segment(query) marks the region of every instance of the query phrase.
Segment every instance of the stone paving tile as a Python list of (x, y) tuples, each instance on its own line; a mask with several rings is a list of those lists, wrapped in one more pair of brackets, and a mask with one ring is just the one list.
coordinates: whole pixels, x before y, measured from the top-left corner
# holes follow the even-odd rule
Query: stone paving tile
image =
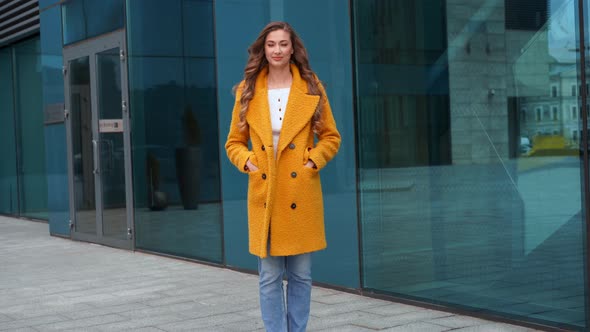
[(262, 321), (260, 318), (256, 318), (248, 317), (247, 320), (241, 321), (234, 323), (229, 324), (225, 324), (214, 327), (214, 330), (224, 331), (231, 332), (242, 332), (261, 331), (265, 331), (264, 326)]
[(226, 314), (222, 314), (186, 320), (168, 324), (157, 324), (155, 327), (168, 331), (212, 331), (214, 327), (223, 328), (217, 326), (240, 322), (246, 322), (251, 320), (251, 318), (246, 317), (232, 313), (228, 313)]
[(155, 315), (181, 313), (187, 311), (196, 311), (203, 307), (203, 306), (196, 302), (190, 301), (189, 302), (177, 303), (169, 305), (159, 306), (157, 307), (147, 306), (144, 308), (122, 312), (118, 314), (127, 318), (131, 318), (135, 319), (140, 318), (150, 317)]
[(122, 305), (130, 303), (153, 301), (154, 300), (165, 298), (164, 294), (156, 293), (151, 293), (147, 294), (141, 294), (125, 297), (115, 297), (115, 299), (105, 300), (97, 300), (85, 303), (94, 306), (99, 307), (107, 305)]
[(359, 324), (364, 326), (364, 324), (373, 321), (381, 320), (384, 318), (378, 315), (367, 313), (361, 311), (357, 311), (330, 316), (319, 319), (314, 317), (311, 317), (308, 323), (308, 329), (313, 330), (320, 330), (348, 324)]
[(31, 327), (26, 327), (22, 328), (18, 328), (13, 330), (9, 330), (12, 332), (40, 332), (40, 331)]
[(193, 319), (232, 313), (238, 315), (238, 314), (249, 319), (253, 318), (246, 315), (241, 314), (247, 312), (253, 307), (258, 305), (254, 302), (248, 303), (244, 302), (242, 303), (229, 306), (225, 305), (213, 305), (201, 303), (198, 303), (193, 309), (180, 312), (178, 313), (187, 318)]
[[(375, 319), (359, 322), (353, 322), (357, 325), (378, 330), (415, 323), (426, 321), (435, 318), (451, 316), (453, 314), (425, 309), (421, 310), (387, 317), (379, 316)], [(444, 327), (443, 330), (450, 328)], [(437, 328), (442, 326), (438, 325)]]
[(12, 331), (21, 328), (31, 327), (36, 325), (52, 323), (59, 322), (68, 320), (64, 317), (59, 315), (50, 315), (46, 316), (38, 317), (22, 319), (5, 322), (0, 323), (0, 331)]
[(199, 303), (210, 306), (225, 306), (229, 308), (239, 306), (248, 305), (252, 307), (254, 306), (258, 306), (258, 294), (254, 295), (246, 296), (237, 294), (233, 296), (226, 295), (228, 296), (221, 296), (211, 297), (204, 299), (200, 300)]
[[(331, 294), (320, 296), (315, 297), (313, 300), (320, 303), (327, 304), (336, 304), (341, 303), (350, 302), (352, 298), (353, 298), (351, 294), (343, 293), (339, 293), (335, 294)], [(379, 301), (381, 300), (377, 300), (375, 301)]]
[(318, 287), (314, 287), (312, 290), (312, 296), (313, 298), (318, 297), (332, 295), (338, 294), (341, 292), (331, 289)]
[(7, 315), (3, 314), (0, 313), (0, 323), (5, 322), (12, 321), (13, 319), (13, 318)]
[(427, 323), (434, 324), (450, 328), (461, 328), (485, 324), (489, 324), (489, 321), (484, 320), (476, 318), (461, 316), (454, 315), (446, 317), (437, 318), (426, 321)]
[[(46, 299), (45, 298), (57, 297), (60, 295), (51, 295), (47, 296), (42, 294), (35, 296), (22, 296), (16, 292), (13, 294), (6, 294), (0, 295), (0, 310), (6, 307), (11, 307), (23, 305), (29, 305), (37, 303), (40, 298)], [(17, 284), (15, 288), (19, 287)]]
[(346, 324), (348, 325), (343, 325), (319, 330), (311, 329), (307, 329), (311, 332), (360, 332), (369, 331), (373, 332), (376, 330), (362, 327), (352, 324)]
[(116, 296), (124, 297), (135, 296), (139, 295), (155, 293), (164, 290), (172, 289), (176, 287), (173, 285), (168, 284), (168, 285), (164, 284), (162, 285), (151, 285), (147, 287), (138, 288), (129, 290), (122, 291), (116, 292)]
[(86, 310), (78, 310), (70, 312), (62, 313), (62, 315), (72, 320), (104, 315), (111, 314), (124, 313), (130, 311), (146, 309), (151, 307), (141, 303), (130, 303), (122, 305), (117, 305), (95, 308), (90, 309)]
[(252, 279), (248, 280), (247, 279), (243, 280), (230, 282), (226, 282), (216, 287), (211, 288), (217, 293), (224, 295), (235, 295), (237, 289), (241, 293), (249, 293), (258, 294), (258, 279)]
[[(67, 292), (74, 291), (78, 291), (84, 289), (84, 286), (79, 285), (74, 287), (63, 288), (56, 285), (54, 286), (43, 285), (43, 287), (30, 288), (24, 287), (21, 285), (18, 284), (11, 286), (12, 288), (0, 292), (0, 298), (10, 298), (14, 299), (13, 304), (24, 304), (29, 302), (42, 296), (62, 295)], [(63, 284), (63, 281), (60, 282)]]
[(431, 324), (423, 322), (417, 322), (408, 324), (394, 327), (387, 329), (381, 330), (379, 331), (398, 332), (440, 332), (453, 330), (451, 328), (445, 327), (439, 325)]
[(453, 332), (511, 332), (523, 332), (538, 331), (536, 330), (523, 327), (505, 324), (499, 323), (491, 323), (487, 324), (467, 327), (453, 330)]
[(74, 298), (76, 297), (100, 294), (110, 294), (120, 296), (133, 295), (125, 292), (131, 292), (139, 290), (150, 289), (153, 291), (160, 291), (156, 288), (162, 284), (162, 280), (155, 280), (143, 281), (120, 283), (116, 280), (110, 280), (111, 285), (101, 285), (98, 287), (88, 287), (84, 289), (68, 292), (58, 293), (65, 297), (70, 297)]
[(125, 320), (125, 317), (115, 314), (109, 314), (107, 315), (97, 316), (76, 320), (72, 320), (64, 321), (56, 323), (44, 324), (40, 324), (33, 326), (37, 329), (41, 331), (62, 331), (70, 329), (79, 330), (85, 330), (93, 326), (115, 322), (121, 321)]
[(193, 302), (206, 301), (210, 298), (216, 297), (220, 295), (211, 292), (209, 293), (201, 293), (184, 295), (172, 296), (164, 297), (152, 300), (144, 301), (143, 304), (154, 307), (174, 304), (186, 302), (193, 301)]
[(387, 303), (376, 302), (371, 299), (363, 298), (352, 301), (342, 303), (334, 304), (326, 304), (317, 302), (312, 297), (311, 308), (311, 312), (314, 316), (318, 317), (322, 317), (360, 310), (371, 313), (370, 309), (385, 305)]
[(256, 306), (252, 306), (249, 308), (240, 311), (239, 314), (247, 317), (256, 319), (262, 322), (261, 313), (261, 312), (259, 307), (257, 303)]
[[(216, 287), (216, 284), (207, 283), (206, 280), (203, 280), (203, 284), (185, 284), (174, 289), (161, 291), (160, 293), (169, 296), (182, 296), (202, 293), (207, 292), (214, 292), (217, 288), (221, 288), (225, 283), (221, 282), (217, 285), (220, 287)], [(217, 294), (219, 293), (214, 293)]]
[(118, 298), (114, 295), (110, 294), (95, 294), (93, 295), (84, 295), (76, 297), (69, 298), (61, 297), (54, 298), (52, 301), (46, 302), (47, 305), (52, 306), (65, 306), (70, 305), (75, 306), (81, 303), (93, 302), (102, 301), (109, 302)]
[(411, 312), (419, 311), (425, 309), (417, 307), (399, 303), (390, 303), (385, 305), (361, 309), (361, 311), (372, 313), (385, 316), (389, 316), (401, 314)]
[(163, 330), (159, 329), (155, 327), (144, 327), (142, 328), (136, 329), (132, 329), (125, 331), (128, 332), (166, 332)]
[[(134, 319), (125, 319), (127, 320), (112, 323), (102, 324), (83, 328), (83, 331), (88, 332), (107, 332), (126, 331), (143, 328), (155, 328), (156, 325), (182, 321), (187, 319), (179, 315), (169, 315), (161, 315), (149, 317), (145, 317)], [(81, 329), (76, 328), (71, 330), (73, 332)]]
[(9, 306), (5, 306), (0, 308), (0, 313), (8, 315), (16, 319), (29, 319), (43, 316), (60, 314), (65, 312), (69, 312), (77, 310), (82, 310), (92, 308), (92, 307), (86, 304), (66, 305), (48, 305), (44, 303), (34, 303), (36, 304), (24, 305), (19, 305), (11, 307)]

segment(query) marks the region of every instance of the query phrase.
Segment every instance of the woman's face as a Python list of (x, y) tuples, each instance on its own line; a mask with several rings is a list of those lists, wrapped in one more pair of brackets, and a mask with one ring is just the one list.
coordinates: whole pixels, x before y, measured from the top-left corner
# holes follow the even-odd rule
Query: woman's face
[(290, 33), (289, 33), (284, 30), (276, 30), (269, 33), (266, 38), (265, 43), (265, 55), (268, 62), (270, 66), (279, 67), (287, 66), (290, 62), (291, 55), (293, 54), (293, 46), (292, 46)]

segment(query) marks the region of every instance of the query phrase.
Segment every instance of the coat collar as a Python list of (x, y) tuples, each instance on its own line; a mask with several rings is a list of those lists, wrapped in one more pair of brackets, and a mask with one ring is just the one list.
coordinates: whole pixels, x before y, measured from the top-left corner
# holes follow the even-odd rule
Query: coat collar
[[(319, 96), (308, 94), (307, 82), (302, 78), (296, 65), (291, 64), (290, 67), (293, 78), (278, 145), (278, 152), (282, 151), (305, 126), (311, 119), (319, 101)], [(267, 81), (268, 75), (268, 66), (259, 73), (256, 81), (254, 95), (249, 104), (246, 119), (250, 128), (258, 134), (265, 146), (272, 146), (273, 142), (268, 97)]]

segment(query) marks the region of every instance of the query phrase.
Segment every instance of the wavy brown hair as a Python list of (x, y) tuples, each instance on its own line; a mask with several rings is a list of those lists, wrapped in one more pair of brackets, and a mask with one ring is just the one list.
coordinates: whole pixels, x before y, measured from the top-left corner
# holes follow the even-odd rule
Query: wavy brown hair
[[(268, 33), (278, 30), (283, 30), (289, 33), (293, 50), (290, 61), (298, 67), (302, 79), (306, 81), (309, 94), (320, 96), (320, 100), (312, 118), (312, 130), (317, 133), (321, 127), (321, 112), (323, 103), (325, 98), (320, 87), (320, 82), (315, 74), (310, 68), (307, 51), (304, 46), (303, 42), (294, 30), (288, 23), (279, 21), (269, 23), (260, 33), (256, 40), (252, 43), (248, 49), (249, 57), (244, 72), (244, 84), (240, 87), (242, 90), (240, 101), (241, 106), (238, 127), (242, 130), (246, 129), (246, 114), (249, 103), (254, 96), (256, 79), (261, 71), (269, 65), (265, 55), (265, 44)], [(238, 89), (238, 85), (235, 85), (234, 91)]]

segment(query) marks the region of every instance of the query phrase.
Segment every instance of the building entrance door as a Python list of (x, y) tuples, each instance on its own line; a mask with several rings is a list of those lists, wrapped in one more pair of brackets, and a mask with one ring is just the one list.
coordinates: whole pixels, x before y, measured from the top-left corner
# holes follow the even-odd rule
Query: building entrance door
[(64, 48), (64, 65), (66, 105), (70, 197), (71, 237), (79, 240), (99, 243), (120, 248), (133, 249), (133, 214), (130, 149), (129, 116), (127, 109), (127, 73), (125, 63), (124, 30), (119, 30), (112, 33)]

